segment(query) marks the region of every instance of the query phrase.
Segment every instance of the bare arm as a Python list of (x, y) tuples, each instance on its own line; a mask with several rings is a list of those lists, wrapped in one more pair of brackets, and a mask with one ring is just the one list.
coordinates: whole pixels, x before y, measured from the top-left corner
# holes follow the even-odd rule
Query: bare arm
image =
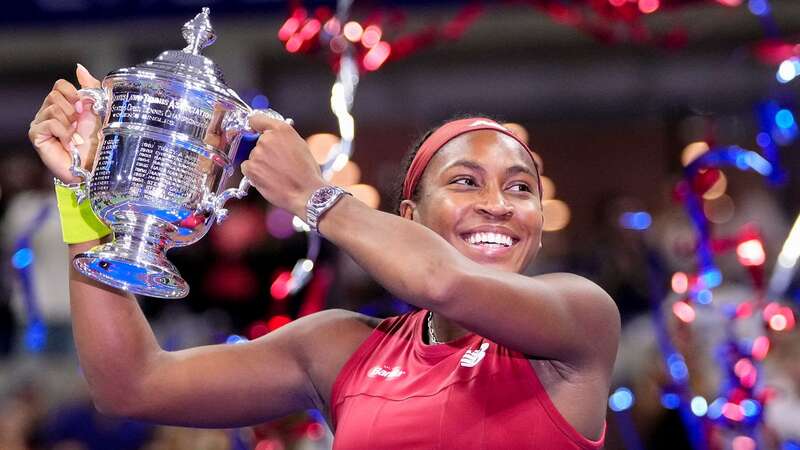
[[(71, 268), (70, 283), (70, 296), (74, 334), (80, 362), (94, 400), (99, 409), (106, 413), (163, 423), (197, 426), (231, 426), (257, 423), (296, 411), (320, 406), (314, 389), (301, 362), (304, 350), (298, 343), (298, 337), (308, 331), (307, 323), (292, 324), (253, 342), (233, 345), (214, 345), (172, 352), (162, 351), (135, 298), (123, 292), (88, 279)], [(92, 243), (69, 246), (71, 256), (90, 247)]]
[[(413, 221), (371, 209), (356, 199), (346, 196), (333, 206), (320, 221), (320, 232), (349, 254), (380, 283), (394, 294), (418, 306), (438, 312), (469, 329), (526, 354), (560, 361), (574, 366), (602, 368), (609, 371), (616, 353), (620, 324), (616, 306), (606, 293), (596, 285), (578, 276), (565, 274), (530, 277), (489, 268), (472, 261), (431, 230)], [(265, 132), (241, 169), (268, 201), (305, 218), (305, 203), (313, 191), (324, 183), (305, 143), (289, 125), (264, 117), (258, 117), (251, 123)]]

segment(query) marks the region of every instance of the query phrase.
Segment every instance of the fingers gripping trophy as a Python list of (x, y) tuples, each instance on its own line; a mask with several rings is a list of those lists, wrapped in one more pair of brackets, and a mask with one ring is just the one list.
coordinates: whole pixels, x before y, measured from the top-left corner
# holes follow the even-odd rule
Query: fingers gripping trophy
[(77, 94), (89, 99), (102, 124), (92, 171), (83, 170), (80, 154), (74, 140), (66, 145), (70, 153), (72, 178), (84, 181), (68, 186), (75, 191), (78, 202), (89, 201), (96, 216), (111, 228), (114, 239), (76, 256), (73, 263), (78, 271), (90, 278), (133, 293), (162, 298), (180, 298), (188, 295), (189, 287), (165, 254), (170, 248), (192, 244), (204, 236), (214, 221), (221, 222), (228, 215), (224, 204), (231, 198), (244, 198), (251, 184), (244, 177), (238, 187), (222, 190), (233, 171), (233, 162), (243, 134), (250, 133), (249, 118), (254, 114), (263, 114), (292, 123), (273, 110), (253, 110), (224, 82), (221, 71), (211, 60), (201, 54), (202, 49), (213, 43), (216, 37), (209, 21), (209, 8), (203, 8), (202, 12), (183, 26), (183, 35), (188, 45), (182, 50), (167, 50), (152, 61), (108, 73), (99, 87), (81, 89)]

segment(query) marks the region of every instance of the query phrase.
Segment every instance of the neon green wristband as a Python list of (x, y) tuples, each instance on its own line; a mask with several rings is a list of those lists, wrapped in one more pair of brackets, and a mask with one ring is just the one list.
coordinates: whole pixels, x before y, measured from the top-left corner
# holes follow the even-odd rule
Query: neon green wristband
[(111, 233), (111, 229), (108, 227), (96, 216), (91, 208), (89, 201), (84, 201), (78, 205), (76, 195), (73, 189), (69, 186), (64, 184), (58, 180), (55, 181), (55, 189), (60, 217), (63, 241), (68, 244), (73, 244), (86, 242), (99, 239), (106, 236)]

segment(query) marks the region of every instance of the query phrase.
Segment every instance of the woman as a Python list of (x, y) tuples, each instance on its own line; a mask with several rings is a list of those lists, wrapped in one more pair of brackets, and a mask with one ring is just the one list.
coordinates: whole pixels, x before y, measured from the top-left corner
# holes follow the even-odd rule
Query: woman
[[(344, 310), (330, 310), (304, 317), (259, 339), (240, 345), (217, 345), (172, 352), (162, 351), (133, 296), (94, 282), (72, 270), (70, 290), (75, 339), (81, 364), (97, 407), (105, 413), (170, 424), (209, 427), (230, 427), (257, 423), (310, 407), (324, 412), (335, 433), (335, 449), (485, 448), (592, 449), (602, 446), (606, 400), (620, 330), (618, 311), (609, 296), (593, 283), (572, 274), (553, 274), (531, 277), (519, 274), (536, 255), (541, 243), (542, 215), (537, 167), (527, 146), (496, 122), (482, 118), (452, 122), (436, 130), (420, 147), (406, 177), (399, 217), (371, 209), (351, 196), (328, 189), (303, 139), (286, 123), (257, 115), (251, 125), (262, 134), (242, 170), (267, 201), (317, 225), (320, 233), (347, 253), (388, 290), (421, 309), (414, 313), (382, 321)], [(48, 168), (64, 182), (71, 182), (67, 144), (76, 142), (89, 164), (97, 124), (88, 107), (80, 103), (73, 84), (59, 79), (31, 124), (29, 137)], [(96, 86), (100, 83), (80, 66), (76, 74), (82, 87)], [(69, 245), (72, 256), (97, 244), (96, 240)]]

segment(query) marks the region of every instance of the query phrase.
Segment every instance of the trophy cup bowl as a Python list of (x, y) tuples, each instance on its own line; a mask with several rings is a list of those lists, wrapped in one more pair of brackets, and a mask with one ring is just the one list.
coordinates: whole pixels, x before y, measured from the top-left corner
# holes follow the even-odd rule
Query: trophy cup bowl
[(199, 52), (216, 38), (208, 20), (209, 9), (204, 7), (202, 12), (184, 25), (183, 35), (189, 45), (182, 50), (167, 50), (153, 61), (109, 73), (98, 88), (80, 90), (81, 95), (92, 100), (94, 110), (102, 120), (102, 133), (91, 174), (82, 169), (77, 149), (72, 148), (72, 172), (87, 181), (88, 191), (78, 192), (78, 202), (88, 199), (95, 214), (112, 229), (114, 239), (75, 256), (73, 263), (77, 270), (87, 277), (133, 293), (161, 298), (182, 298), (188, 294), (189, 286), (166, 256), (167, 249), (193, 244), (205, 235), (214, 221), (221, 222), (228, 215), (223, 204), (232, 197), (244, 198), (250, 183), (244, 177), (238, 187), (222, 190), (233, 171), (233, 162), (242, 136), (251, 131), (248, 124), (249, 115), (258, 113), (289, 121), (273, 110), (253, 110), (232, 90), (226, 86), (216, 65)]

